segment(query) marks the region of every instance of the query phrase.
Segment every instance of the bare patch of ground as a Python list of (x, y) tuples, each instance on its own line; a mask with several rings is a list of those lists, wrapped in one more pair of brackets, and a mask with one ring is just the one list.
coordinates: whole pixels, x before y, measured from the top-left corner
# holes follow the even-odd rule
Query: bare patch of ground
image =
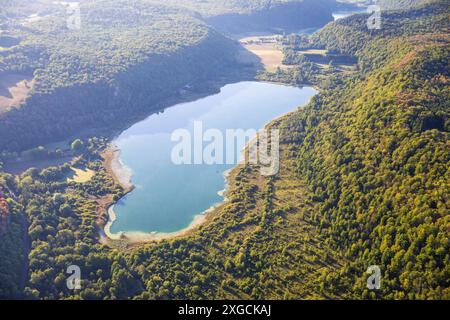
[(124, 189), (126, 193), (132, 191), (134, 187), (131, 181), (132, 175), (131, 170), (122, 164), (120, 160), (120, 150), (111, 147), (104, 151), (101, 155), (103, 159), (103, 165), (107, 172), (115, 181), (118, 184)]
[(13, 107), (20, 106), (26, 99), (33, 86), (34, 82), (33, 77), (20, 74), (11, 73), (1, 74), (0, 81), (0, 113), (4, 112)]
[(70, 182), (81, 183), (85, 183), (91, 180), (94, 175), (95, 175), (95, 171), (94, 171), (90, 169), (81, 169), (72, 167), (71, 170), (74, 171), (74, 175), (73, 176), (68, 178), (67, 181)]

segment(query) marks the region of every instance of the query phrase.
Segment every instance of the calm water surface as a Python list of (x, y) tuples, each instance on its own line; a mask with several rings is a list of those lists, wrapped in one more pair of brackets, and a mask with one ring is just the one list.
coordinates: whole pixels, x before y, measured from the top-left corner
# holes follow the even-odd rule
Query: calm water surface
[[(258, 130), (275, 118), (306, 104), (317, 91), (309, 87), (299, 88), (259, 82), (242, 82), (224, 86), (219, 93), (193, 102), (177, 105), (167, 109), (163, 113), (155, 114), (125, 131), (112, 143), (121, 150), (120, 161), (132, 171), (132, 182), (137, 188), (113, 206), (117, 217), (111, 228), (112, 233), (125, 232), (172, 232), (187, 228), (194, 217), (224, 199), (217, 193), (225, 188), (223, 173), (235, 165), (175, 165), (171, 159), (171, 151), (178, 142), (171, 142), (171, 135), (174, 130), (182, 128), (189, 130), (193, 134), (193, 121), (202, 121), (204, 129), (216, 128), (225, 134), (225, 129), (253, 129)], [(245, 145), (239, 145), (236, 150), (241, 150)]]

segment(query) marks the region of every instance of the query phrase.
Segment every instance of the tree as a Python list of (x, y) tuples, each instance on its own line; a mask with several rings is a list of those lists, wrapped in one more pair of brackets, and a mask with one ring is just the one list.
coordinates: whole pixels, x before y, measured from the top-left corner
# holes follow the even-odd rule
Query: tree
[(71, 145), (71, 150), (75, 152), (76, 153), (82, 152), (84, 149), (84, 144), (82, 140), (81, 139), (77, 139), (73, 141)]

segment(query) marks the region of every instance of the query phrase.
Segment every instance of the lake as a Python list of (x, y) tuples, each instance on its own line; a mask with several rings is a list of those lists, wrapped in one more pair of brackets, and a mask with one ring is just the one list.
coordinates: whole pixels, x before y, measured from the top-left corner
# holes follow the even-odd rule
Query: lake
[[(260, 82), (241, 82), (224, 86), (219, 93), (192, 102), (176, 105), (167, 109), (162, 113), (152, 115), (145, 120), (137, 123), (122, 133), (113, 141), (113, 145), (120, 151), (120, 162), (131, 172), (131, 179), (135, 189), (112, 207), (115, 219), (109, 227), (112, 234), (140, 232), (145, 233), (171, 233), (187, 228), (197, 216), (212, 206), (224, 200), (220, 193), (225, 187), (224, 172), (237, 164), (201, 164), (193, 165), (184, 164), (178, 165), (174, 163), (171, 156), (174, 148), (178, 143), (170, 139), (175, 130), (184, 129), (189, 132), (193, 132), (194, 124), (201, 122), (204, 130), (215, 128), (225, 134), (225, 129), (252, 129), (259, 130), (272, 120), (297, 108), (306, 104), (318, 91), (310, 87), (299, 88)], [(245, 142), (237, 146), (236, 162), (239, 161)]]

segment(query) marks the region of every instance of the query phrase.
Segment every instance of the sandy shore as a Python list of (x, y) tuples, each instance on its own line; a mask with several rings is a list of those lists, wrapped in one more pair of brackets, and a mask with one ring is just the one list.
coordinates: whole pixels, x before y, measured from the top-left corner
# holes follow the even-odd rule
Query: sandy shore
[[(148, 233), (146, 232), (126, 232), (112, 233), (111, 228), (117, 217), (116, 213), (114, 211), (114, 204), (111, 204), (108, 208), (108, 220), (103, 229), (101, 234), (102, 238), (107, 237), (103, 240), (118, 240), (125, 241), (130, 244), (134, 244), (171, 239), (176, 237), (185, 236), (205, 223), (208, 219), (210, 214), (227, 200), (226, 195), (229, 186), (228, 177), (233, 169), (229, 169), (223, 173), (225, 184), (225, 188), (217, 193), (219, 196), (224, 197), (222, 201), (215, 204), (202, 213), (195, 216), (189, 226), (181, 230), (169, 233), (155, 232)], [(120, 151), (116, 148), (112, 147), (106, 150), (103, 154), (105, 168), (111, 175), (124, 189), (128, 193), (132, 191), (134, 187), (131, 181), (132, 175), (132, 171), (120, 161)]]
[[(156, 232), (126, 232), (112, 233), (111, 228), (117, 217), (114, 211), (114, 203), (108, 207), (108, 220), (101, 234), (104, 243), (111, 240), (116, 241), (123, 241), (130, 245), (166, 240), (187, 235), (202, 225), (206, 223), (214, 211), (228, 200), (226, 196), (230, 185), (230, 176), (233, 170), (246, 163), (246, 155), (250, 147), (257, 142), (257, 137), (255, 137), (245, 145), (241, 153), (241, 157), (236, 166), (228, 170), (223, 173), (225, 188), (217, 193), (223, 200), (215, 204), (205, 211), (195, 216), (190, 224), (185, 228), (178, 231), (168, 233)], [(120, 160), (120, 151), (116, 148), (110, 148), (103, 155), (105, 162), (106, 169), (114, 178), (128, 193), (132, 191), (134, 187), (131, 181), (132, 171), (123, 164)], [(273, 123), (287, 115), (283, 115), (271, 121)]]
[(109, 207), (108, 211), (109, 219), (104, 229), (105, 234), (109, 239), (114, 240), (122, 240), (128, 243), (133, 244), (164, 240), (186, 235), (190, 232), (206, 222), (207, 219), (206, 212), (203, 214), (196, 215), (190, 225), (186, 228), (179, 231), (168, 233), (154, 232), (150, 233), (142, 232), (126, 232), (112, 233), (110, 229), (116, 219), (116, 215), (114, 211), (114, 205)]
[[(114, 202), (107, 207), (108, 219), (101, 233), (102, 240), (106, 242), (111, 241), (122, 241), (128, 244), (140, 244), (148, 242), (158, 241), (170, 239), (187, 235), (205, 223), (210, 219), (212, 213), (220, 206), (228, 201), (226, 195), (229, 189), (230, 183), (230, 176), (232, 172), (242, 165), (246, 163), (246, 156), (250, 147), (256, 143), (256, 136), (245, 145), (242, 151), (242, 156), (237, 165), (223, 173), (225, 184), (225, 188), (217, 193), (224, 199), (220, 202), (215, 204), (205, 211), (195, 216), (189, 226), (181, 230), (169, 233), (155, 232), (126, 232), (112, 233), (111, 228), (117, 217), (114, 211)], [(124, 165), (120, 159), (120, 150), (112, 146), (103, 153), (104, 165), (109, 174), (123, 187), (126, 193), (131, 192), (134, 187), (132, 183), (132, 170)], [(279, 121), (296, 110), (294, 110), (271, 120), (262, 130), (266, 130)]]
[(122, 186), (126, 193), (131, 192), (134, 187), (132, 183), (132, 170), (124, 165), (120, 159), (120, 150), (115, 147), (111, 146), (110, 148), (105, 151), (102, 155), (104, 159), (104, 165), (108, 173), (113, 177), (116, 182)]

